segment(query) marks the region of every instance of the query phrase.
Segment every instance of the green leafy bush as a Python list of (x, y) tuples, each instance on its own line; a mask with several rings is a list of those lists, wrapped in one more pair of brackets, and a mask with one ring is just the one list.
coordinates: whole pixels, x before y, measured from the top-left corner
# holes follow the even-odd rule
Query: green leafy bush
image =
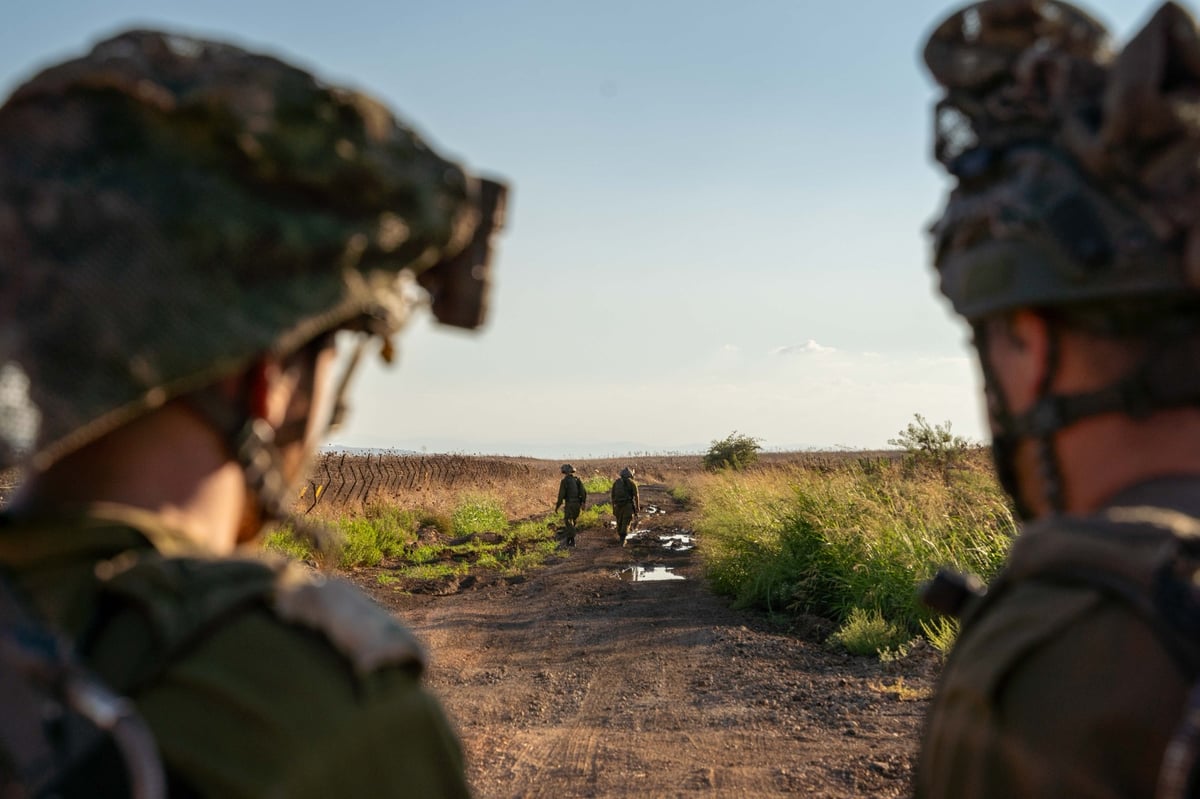
[(758, 461), (758, 452), (761, 448), (760, 439), (740, 434), (735, 430), (724, 439), (712, 441), (709, 449), (702, 458), (705, 468), (715, 471), (724, 469), (735, 470), (740, 470)]
[(926, 466), (938, 468), (945, 474), (951, 468), (962, 462), (969, 451), (975, 446), (968, 439), (953, 434), (951, 430), (951, 422), (947, 421), (940, 425), (932, 425), (918, 412), (911, 423), (894, 438), (887, 441), (889, 445), (904, 450), (907, 463), (911, 466)]

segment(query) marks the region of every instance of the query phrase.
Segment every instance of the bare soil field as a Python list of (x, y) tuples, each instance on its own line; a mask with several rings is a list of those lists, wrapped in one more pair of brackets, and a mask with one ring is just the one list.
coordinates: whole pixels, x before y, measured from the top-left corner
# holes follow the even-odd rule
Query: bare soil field
[[(919, 648), (902, 661), (891, 663), (835, 652), (823, 644), (833, 625), (813, 617), (780, 622), (753, 612), (735, 610), (705, 587), (696, 550), (687, 548), (693, 517), (667, 494), (671, 463), (638, 463), (644, 511), (637, 534), (622, 548), (611, 528), (584, 530), (566, 558), (517, 578), (483, 574), (437, 581), (379, 581), (380, 567), (359, 569), (347, 575), (414, 628), (431, 653), (428, 684), (441, 697), (464, 742), (472, 787), (477, 797), (769, 797), (796, 794), (814, 797), (896, 797), (909, 795), (911, 771), (924, 711), (940, 661), (930, 648)], [(543, 513), (553, 504), (558, 463), (528, 460), (528, 481)], [(576, 463), (582, 473), (616, 471), (622, 461)]]

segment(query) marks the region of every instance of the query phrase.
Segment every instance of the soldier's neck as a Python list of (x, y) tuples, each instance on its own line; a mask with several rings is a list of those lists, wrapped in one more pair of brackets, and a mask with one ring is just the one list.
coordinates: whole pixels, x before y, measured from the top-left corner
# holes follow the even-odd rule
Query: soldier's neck
[[(1156, 478), (1178, 476), (1200, 476), (1200, 409), (1184, 408), (1157, 412), (1145, 419), (1137, 420), (1121, 414), (1106, 414), (1084, 419), (1055, 435), (1055, 449), (1062, 477), (1065, 512), (1072, 514), (1087, 514), (1101, 509), (1118, 493), (1130, 487)], [(1037, 467), (1031, 463), (1025, 479), (1037, 480)]]
[(156, 514), (163, 524), (177, 530), (215, 554), (228, 554), (235, 546), (247, 503), (247, 492), (241, 468), (231, 459), (221, 440), (212, 429), (185, 410), (170, 403), (64, 458), (45, 472), (31, 478), (13, 503), (13, 513), (40, 513), (84, 506), (100, 501), (129, 505)]

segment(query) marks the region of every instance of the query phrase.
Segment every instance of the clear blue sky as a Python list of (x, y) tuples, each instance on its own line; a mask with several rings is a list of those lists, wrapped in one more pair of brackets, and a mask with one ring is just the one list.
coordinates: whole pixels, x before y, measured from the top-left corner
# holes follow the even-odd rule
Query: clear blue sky
[[(944, 183), (928, 156), (931, 89), (917, 58), (924, 35), (954, 5), (924, 0), (809, 1), (613, 0), (586, 3), (557, 0), (424, 2), (233, 0), (41, 0), (7, 7), (0, 33), (0, 88), (5, 94), (42, 64), (84, 51), (96, 38), (136, 24), (230, 39), (298, 61), (329, 81), (353, 84), (383, 99), (442, 151), (514, 184), (509, 228), (501, 240), (491, 320), (481, 335), (464, 335), (421, 321), (403, 336), (399, 368), (372, 367), (357, 381), (350, 424), (333, 439), (342, 445), (561, 457), (699, 450), (733, 430), (760, 437), (767, 448), (883, 447), (917, 412), (978, 440), (985, 437), (963, 328), (934, 293), (924, 230), (941, 204)], [(1123, 41), (1152, 8), (1147, 3), (1105, 0), (1087, 5)]]

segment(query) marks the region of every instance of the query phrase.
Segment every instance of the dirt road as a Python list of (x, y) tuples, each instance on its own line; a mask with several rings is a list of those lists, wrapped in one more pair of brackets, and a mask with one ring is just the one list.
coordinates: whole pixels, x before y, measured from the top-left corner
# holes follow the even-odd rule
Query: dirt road
[[(896, 665), (831, 652), (819, 643), (830, 629), (817, 620), (788, 631), (755, 614), (732, 610), (704, 586), (695, 552), (659, 537), (690, 533), (690, 519), (658, 485), (642, 487), (642, 507), (657, 506), (665, 513), (644, 514), (638, 526), (647, 530), (622, 549), (611, 530), (582, 532), (570, 556), (517, 582), (469, 580), (448, 595), (408, 594), (363, 575), (360, 581), (418, 632), (433, 654), (428, 681), (444, 702), (464, 741), (472, 786), (478, 797), (767, 797), (796, 794), (814, 797), (906, 796), (919, 727), (937, 662), (927, 651)], [(631, 568), (666, 566), (677, 579), (632, 581)]]

